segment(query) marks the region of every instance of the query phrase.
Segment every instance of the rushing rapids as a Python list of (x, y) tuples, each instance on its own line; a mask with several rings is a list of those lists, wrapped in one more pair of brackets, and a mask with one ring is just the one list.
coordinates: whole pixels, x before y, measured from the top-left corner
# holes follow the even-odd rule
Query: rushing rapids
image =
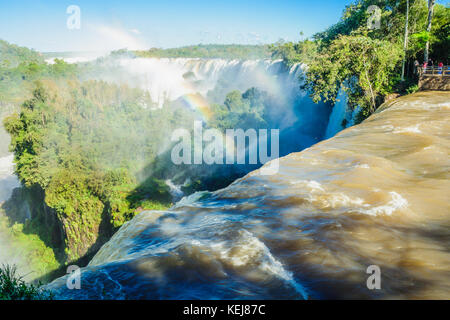
[[(448, 203), (449, 177), (450, 92), (423, 92), (401, 98), (389, 103), (361, 124), (344, 130), (336, 136), (301, 152), (291, 154), (280, 159), (280, 169), (277, 175), (263, 176), (254, 171), (226, 188), (213, 193), (197, 193), (183, 199), (167, 212), (143, 212), (125, 225), (101, 249), (81, 274), (81, 290), (68, 290), (66, 284), (67, 276), (56, 280), (47, 286), (61, 299), (198, 299), (234, 299), (397, 298), (447, 298), (450, 291), (450, 208)], [(381, 268), (381, 290), (369, 290), (366, 285), (367, 267), (375, 264)]]

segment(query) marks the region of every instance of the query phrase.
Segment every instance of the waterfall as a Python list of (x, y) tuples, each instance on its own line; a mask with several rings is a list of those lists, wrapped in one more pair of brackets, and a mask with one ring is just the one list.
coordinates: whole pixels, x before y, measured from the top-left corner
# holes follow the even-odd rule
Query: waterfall
[(169, 179), (165, 180), (165, 182), (169, 189), (169, 191), (172, 197), (172, 200), (175, 202), (179, 200), (184, 196), (184, 192), (181, 190), (181, 186), (180, 185), (176, 185)]
[(110, 70), (116, 70), (99, 76), (104, 80), (119, 82), (124, 82), (132, 86), (147, 90), (158, 108), (162, 108), (166, 101), (173, 101), (185, 95), (194, 94), (200, 94), (213, 103), (222, 103), (227, 93), (233, 90), (244, 91), (252, 87), (256, 87), (279, 97), (288, 99), (291, 94), (298, 93), (298, 77), (302, 70), (302, 66), (298, 64), (286, 71), (281, 60), (237, 60), (215, 59), (185, 58), (139, 58), (121, 57), (100, 62)]
[(14, 174), (14, 166), (13, 159), (14, 157), (11, 153), (10, 155), (0, 158), (0, 203), (4, 201), (8, 200), (12, 193), (13, 189), (19, 186), (19, 182), (17, 178)]
[(324, 139), (328, 139), (332, 137), (342, 130), (355, 124), (355, 118), (361, 108), (357, 107), (352, 110), (348, 107), (348, 97), (344, 90), (340, 89), (334, 106), (330, 115)]
[[(245, 60), (214, 58), (139, 58), (127, 56), (110, 56), (99, 58), (93, 62), (95, 66), (103, 67), (100, 72), (87, 73), (81, 79), (95, 79), (124, 84), (147, 91), (153, 103), (150, 107), (144, 102), (141, 106), (156, 109), (162, 109), (165, 103), (169, 103), (192, 95), (201, 95), (208, 103), (223, 104), (227, 94), (235, 89), (244, 92), (253, 86), (267, 92), (272, 96), (283, 106), (281, 110), (276, 110), (279, 115), (284, 115), (282, 130), (288, 128), (297, 132), (297, 136), (305, 142), (300, 147), (307, 147), (323, 138), (330, 138), (343, 129), (342, 123), (345, 118), (347, 122), (346, 128), (352, 124), (355, 113), (347, 110), (345, 93), (341, 90), (338, 97), (340, 101), (335, 105), (331, 114), (329, 109), (323, 103), (313, 104), (306, 91), (299, 89), (302, 82), (301, 78), (306, 65), (299, 62), (287, 69), (282, 60), (261, 59), (257, 60)], [(85, 61), (84, 57), (72, 57), (69, 63)], [(189, 107), (196, 108), (195, 104)]]
[(111, 56), (107, 58), (100, 58), (86, 70), (97, 70), (93, 72), (88, 71), (80, 78), (85, 79), (100, 80), (141, 89), (149, 95), (141, 105), (143, 108), (161, 109), (173, 103), (203, 112), (215, 104), (223, 105), (227, 95), (232, 91), (236, 90), (243, 93), (252, 88), (256, 88), (267, 93), (269, 106), (265, 110), (267, 117), (271, 119), (268, 128), (280, 129), (280, 154), (283, 155), (309, 147), (323, 138), (329, 118), (330, 110), (329, 106), (324, 103), (315, 104), (305, 90), (301, 89), (301, 77), (305, 69), (305, 65), (300, 63), (287, 68), (283, 61), (266, 59), (252, 60), (188, 58), (139, 58), (127, 56)]
[(327, 139), (333, 137), (337, 133), (343, 129), (344, 129), (343, 123), (342, 123), (345, 118), (347, 110), (347, 97), (344, 91), (341, 88), (338, 94), (337, 100), (330, 115), (329, 122), (326, 130), (325, 137)]

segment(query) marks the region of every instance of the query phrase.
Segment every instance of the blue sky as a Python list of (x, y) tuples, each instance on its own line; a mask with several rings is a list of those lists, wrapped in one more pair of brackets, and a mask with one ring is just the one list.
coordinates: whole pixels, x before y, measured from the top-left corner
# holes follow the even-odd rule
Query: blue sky
[[(325, 28), (339, 19), (343, 9), (351, 0), (322, 0), (310, 1), (302, 0), (238, 1), (234, 0), (220, 1), (180, 0), (173, 1), (155, 0), (102, 1), (22, 0), (0, 0), (0, 38), (10, 42), (43, 51), (80, 51), (105, 49), (109, 50), (125, 47), (175, 47), (185, 45), (203, 43), (271, 43), (281, 38), (289, 40), (298, 40), (300, 31), (310, 35)], [(69, 30), (66, 26), (66, 21), (69, 16), (65, 11), (69, 5), (78, 5), (81, 11), (81, 28), (77, 30)]]
[[(86, 51), (109, 50), (127, 47), (131, 49), (139, 49), (153, 47), (174, 47), (202, 43), (272, 43), (282, 38), (288, 40), (298, 40), (300, 30), (309, 36), (338, 21), (344, 8), (352, 0), (295, 0), (261, 1), (231, 0), (223, 1), (157, 0), (100, 1), (26, 0), (0, 0), (0, 38), (13, 43), (43, 51)], [(77, 30), (69, 30), (65, 24), (69, 15), (65, 11), (69, 5), (78, 5), (81, 11), (81, 28)]]

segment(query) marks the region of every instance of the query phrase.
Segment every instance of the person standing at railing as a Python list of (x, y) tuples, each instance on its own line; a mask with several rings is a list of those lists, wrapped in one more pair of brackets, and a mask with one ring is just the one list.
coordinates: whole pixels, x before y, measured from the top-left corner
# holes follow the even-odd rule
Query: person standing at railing
[(441, 75), (443, 74), (443, 62), (440, 62), (438, 65), (438, 74)]
[(426, 61), (423, 63), (421, 75), (425, 75), (427, 70), (428, 62)]

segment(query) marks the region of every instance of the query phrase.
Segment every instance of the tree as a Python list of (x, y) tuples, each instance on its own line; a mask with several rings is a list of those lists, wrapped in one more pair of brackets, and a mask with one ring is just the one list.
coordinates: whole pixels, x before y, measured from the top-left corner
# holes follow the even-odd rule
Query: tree
[(310, 65), (306, 73), (306, 82), (305, 87), (311, 91), (313, 100), (317, 102), (322, 100), (335, 102), (339, 90), (343, 89), (347, 94), (350, 107), (360, 106), (367, 116), (376, 110), (382, 97), (388, 93), (390, 88), (390, 80), (393, 76), (394, 71), (403, 54), (400, 46), (384, 40), (373, 39), (363, 33), (337, 37)]
[[(428, 19), (427, 32), (428, 34), (431, 33), (432, 22), (434, 5), (435, 5), (435, 0), (428, 0)], [(424, 56), (424, 61), (428, 61), (429, 57), (429, 43), (430, 43), (429, 39), (427, 39)]]
[(297, 43), (289, 42), (279, 41), (275, 44), (270, 46), (270, 49), (272, 53), (272, 58), (282, 59), (287, 67), (292, 67), (296, 63), (304, 63), (308, 64), (312, 60), (313, 60), (317, 51), (318, 46), (317, 42), (308, 40), (307, 39)]
[(409, 0), (407, 0), (406, 5), (407, 3), (406, 12), (405, 26), (404, 43), (404, 48), (405, 56), (403, 57), (402, 70), (401, 80), (404, 81), (405, 79), (405, 70), (406, 58), (408, 43), (408, 33), (409, 15)]

